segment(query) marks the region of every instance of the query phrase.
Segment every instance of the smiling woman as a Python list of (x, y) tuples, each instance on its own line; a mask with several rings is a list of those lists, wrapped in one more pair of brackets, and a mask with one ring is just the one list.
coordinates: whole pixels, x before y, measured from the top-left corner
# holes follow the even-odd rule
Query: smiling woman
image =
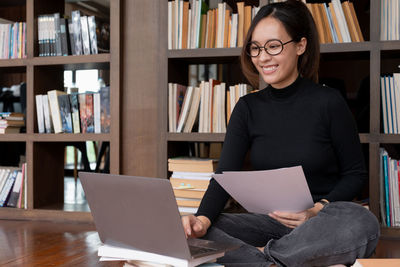
[(241, 171), (246, 154), (250, 153), (253, 170), (267, 170), (302, 165), (314, 203), (312, 208), (296, 213), (279, 210), (266, 214), (245, 213), (241, 214), (221, 213), (230, 195), (212, 178), (196, 215), (191, 215), (181, 218), (188, 236), (204, 237), (208, 239), (236, 243), (241, 248), (227, 253), (217, 261), (227, 266), (327, 266), (337, 264), (351, 265), (357, 258), (370, 257), (379, 239), (379, 225), (375, 216), (363, 207), (350, 201), (359, 193), (368, 178), (355, 122), (346, 102), (337, 90), (317, 84), (319, 57), (319, 42), (315, 24), (307, 7), (300, 0), (289, 0), (285, 2), (270, 4), (262, 7), (255, 17), (249, 29), (241, 55), (242, 69), (247, 79), (257, 86), (260, 77), (269, 85), (264, 89), (241, 98), (232, 113), (225, 138), (217, 172)]

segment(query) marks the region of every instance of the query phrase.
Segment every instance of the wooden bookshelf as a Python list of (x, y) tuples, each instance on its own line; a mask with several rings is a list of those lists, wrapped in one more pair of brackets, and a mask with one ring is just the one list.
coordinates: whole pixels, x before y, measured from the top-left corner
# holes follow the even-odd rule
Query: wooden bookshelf
[[(0, 60), (0, 73), (3, 82), (7, 77), (8, 72), (21, 72), (27, 85), (26, 104), (26, 133), (0, 135), (0, 142), (21, 142), (25, 144), (26, 149), (25, 153), (27, 165), (28, 193), (27, 192), (28, 208), (24, 210), (8, 208), (0, 208), (0, 219), (56, 220), (61, 221), (88, 222), (93, 220), (89, 212), (73, 211), (67, 211), (63, 210), (64, 196), (63, 180), (64, 176), (64, 148), (66, 144), (81, 143), (87, 141), (106, 141), (110, 143), (110, 173), (120, 173), (120, 45), (120, 12), (121, 0), (110, 1), (110, 52), (96, 55), (45, 57), (38, 57), (37, 32), (37, 16), (44, 14), (49, 14), (57, 12), (64, 15), (65, 0), (23, 0), (19, 1), (1, 1), (0, 6), (0, 17), (15, 21), (23, 21), (27, 23), (27, 58), (21, 59), (12, 59)], [(110, 89), (111, 131), (106, 134), (37, 134), (37, 123), (36, 116), (35, 95), (44, 93), (53, 89), (63, 90), (63, 70), (89, 69), (90, 68), (104, 69), (109, 73)], [(10, 9), (14, 15), (6, 13)]]
[[(380, 221), (379, 203), (380, 199), (379, 192), (379, 147), (384, 144), (400, 144), (400, 136), (392, 134), (383, 134), (380, 128), (381, 122), (380, 75), (383, 67), (387, 67), (383, 58), (389, 52), (389, 57), (400, 58), (400, 41), (380, 41), (380, 1), (361, 0), (363, 1), (353, 1), (355, 5), (357, 14), (363, 33), (365, 42), (332, 44), (321, 44), (321, 68), (331, 72), (333, 76), (337, 75), (346, 75), (329, 66), (332, 62), (341, 65), (344, 70), (342, 71), (354, 76), (354, 80), (360, 84), (362, 77), (369, 77), (369, 119), (368, 132), (360, 132), (360, 139), (363, 147), (367, 146), (368, 154), (366, 160), (369, 167), (369, 190), (370, 208)], [(235, 64), (239, 63), (240, 48), (215, 48), (213, 49), (201, 49), (171, 50), (167, 51), (165, 60), (168, 64), (168, 82), (187, 82), (187, 78), (178, 75), (187, 75), (188, 64), (214, 63), (219, 62)], [(165, 156), (159, 164), (164, 167), (164, 177), (167, 177), (167, 157), (177, 156), (177, 152), (184, 142), (223, 142), (224, 134), (176, 133), (168, 133), (168, 125), (166, 121), (160, 124), (163, 130), (162, 138), (162, 150)], [(382, 235), (386, 237), (400, 238), (400, 228), (386, 228), (382, 227)], [(161, 97), (165, 100), (159, 113), (164, 115), (168, 113), (167, 104), (167, 88), (166, 83), (162, 88)], [(160, 1), (160, 9), (167, 13), (167, 1)], [(167, 25), (167, 21), (164, 17), (159, 23)], [(260, 5), (265, 5), (267, 0), (260, 0)], [(348, 96), (356, 93), (347, 91)], [(392, 69), (391, 72), (398, 72), (398, 69)], [(163, 27), (164, 31), (167, 32), (167, 26)], [(167, 39), (167, 34), (162, 36)], [(352, 86), (355, 81), (350, 81)], [(249, 1), (250, 5), (254, 1)]]

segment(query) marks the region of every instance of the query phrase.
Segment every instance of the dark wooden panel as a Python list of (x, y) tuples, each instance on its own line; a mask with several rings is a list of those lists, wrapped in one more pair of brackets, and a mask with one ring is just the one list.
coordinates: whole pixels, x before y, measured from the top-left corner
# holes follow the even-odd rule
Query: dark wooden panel
[(38, 208), (53, 204), (63, 203), (64, 199), (64, 180), (63, 182), (64, 174), (64, 143), (34, 143), (33, 148), (33, 189), (34, 199), (33, 208)]
[(14, 22), (26, 22), (26, 2), (24, 1), (20, 1), (8, 0), (6, 1), (2, 0), (0, 3), (0, 18), (6, 19), (11, 21)]
[(132, 1), (125, 0), (123, 5), (122, 12), (122, 51), (123, 55), (122, 66), (123, 71), (121, 101), (121, 141), (121, 173), (145, 176), (163, 176), (161, 169), (166, 170), (161, 166), (166, 164), (166, 148), (161, 133), (166, 130), (166, 115), (161, 112), (166, 109), (164, 102), (166, 98), (167, 84), (167, 1), (148, 1), (144, 0)]

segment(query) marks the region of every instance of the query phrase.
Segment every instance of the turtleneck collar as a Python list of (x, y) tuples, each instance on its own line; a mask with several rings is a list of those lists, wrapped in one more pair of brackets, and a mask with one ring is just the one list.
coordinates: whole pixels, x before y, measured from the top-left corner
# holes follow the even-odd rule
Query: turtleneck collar
[(295, 81), (293, 83), (286, 87), (278, 89), (275, 88), (270, 85), (267, 88), (268, 94), (273, 98), (280, 100), (288, 99), (289, 98), (293, 95), (299, 90), (300, 86), (298, 86), (302, 80), (302, 79), (299, 75)]

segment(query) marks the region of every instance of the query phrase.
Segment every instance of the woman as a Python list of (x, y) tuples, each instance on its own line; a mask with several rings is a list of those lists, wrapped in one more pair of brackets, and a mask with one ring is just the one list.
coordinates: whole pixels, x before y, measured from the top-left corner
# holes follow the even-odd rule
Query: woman
[(256, 170), (272, 169), (299, 165), (303, 167), (314, 202), (314, 207), (299, 213), (292, 213), (276, 211), (270, 214), (225, 214), (221, 213), (229, 197), (228, 193), (212, 179), (196, 215), (184, 216), (182, 222), (187, 236), (233, 242), (240, 245), (239, 249), (228, 252), (217, 261), (228, 266), (326, 266), (336, 264), (352, 264), (356, 258), (369, 257), (373, 252), (379, 239), (379, 224), (374, 215), (364, 208), (350, 201), (358, 194), (367, 178), (360, 142), (352, 115), (343, 98), (336, 90), (316, 84), (319, 59), (319, 41), (314, 21), (306, 6), (300, 1), (291, 0), (262, 7), (254, 19), (247, 35), (241, 56), (244, 75), (254, 83), (260, 76), (269, 86), (263, 90), (241, 98), (235, 107), (229, 123), (217, 172), (241, 170), (246, 153), (250, 152), (252, 166)]

